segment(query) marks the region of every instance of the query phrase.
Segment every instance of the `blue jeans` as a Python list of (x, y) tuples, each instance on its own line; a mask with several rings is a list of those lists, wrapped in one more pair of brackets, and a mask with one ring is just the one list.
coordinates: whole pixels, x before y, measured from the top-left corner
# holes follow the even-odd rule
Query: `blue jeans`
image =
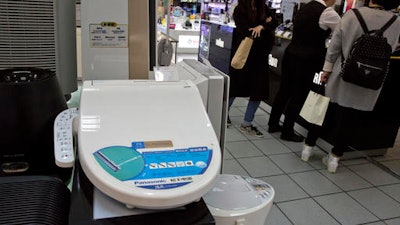
[[(241, 124), (244, 126), (248, 126), (252, 125), (253, 119), (254, 121), (255, 114), (261, 102), (262, 101), (250, 101), (249, 99), (246, 110), (244, 118), (244, 122)], [(235, 99), (235, 97), (230, 97), (229, 99), (228, 112)]]

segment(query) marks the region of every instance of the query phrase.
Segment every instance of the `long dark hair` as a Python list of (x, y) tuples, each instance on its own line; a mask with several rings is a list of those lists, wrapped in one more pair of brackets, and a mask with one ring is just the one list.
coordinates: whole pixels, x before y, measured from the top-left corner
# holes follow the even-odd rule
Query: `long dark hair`
[(264, 20), (265, 18), (265, 0), (238, 0), (238, 6), (241, 7), (248, 12), (248, 19), (253, 22), (255, 22), (258, 20)]

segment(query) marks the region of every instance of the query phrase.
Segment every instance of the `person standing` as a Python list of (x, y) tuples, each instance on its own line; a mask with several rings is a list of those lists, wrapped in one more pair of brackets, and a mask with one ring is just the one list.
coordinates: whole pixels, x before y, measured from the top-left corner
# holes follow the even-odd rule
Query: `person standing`
[[(274, 31), (277, 26), (277, 22), (270, 8), (265, 4), (265, 0), (239, 0), (233, 14), (233, 18), (236, 26), (236, 36), (232, 45), (233, 52), (236, 51), (241, 41), (246, 37), (253, 37), (253, 43), (248, 57), (246, 63), (242, 69), (229, 68), (230, 86), (228, 112), (236, 97), (249, 97), (249, 99), (243, 122), (241, 123), (240, 130), (245, 133), (258, 137), (263, 137), (263, 135), (252, 123), (254, 119), (256, 110), (257, 110), (262, 100), (267, 98), (269, 94), (269, 75), (268, 56), (272, 49), (274, 42)], [(228, 126), (230, 122), (228, 115)]]
[[(331, 102), (336, 105), (333, 119), (335, 124), (335, 127), (333, 135), (334, 145), (329, 154), (323, 158), (323, 163), (326, 164), (329, 172), (335, 173), (337, 169), (339, 160), (347, 150), (349, 141), (357, 128), (361, 126), (362, 121), (371, 115), (376, 103), (382, 89), (375, 90), (366, 88), (344, 81), (339, 74), (341, 69), (342, 54), (345, 60), (349, 54), (355, 40), (363, 34), (363, 30), (354, 12), (350, 10), (343, 16), (333, 34), (325, 59), (321, 80), (327, 84), (325, 90), (325, 95), (329, 97)], [(394, 9), (400, 5), (400, 0), (371, 0), (367, 6), (361, 7), (358, 10), (365, 21), (369, 30), (376, 30), (381, 28), (394, 14), (389, 10)], [(395, 50), (400, 38), (400, 19), (398, 18), (394, 22), (382, 35), (387, 38), (388, 43), (392, 48), (392, 52)], [(303, 149), (302, 154), (311, 154), (313, 145), (307, 149)], [(318, 136), (313, 135), (315, 139)]]
[[(340, 15), (331, 7), (335, 4), (335, 0), (313, 0), (300, 8), (293, 21), (293, 32), (292, 39), (285, 51), (282, 61), (282, 77), (279, 89), (272, 104), (272, 107), (268, 124), (269, 125), (268, 132), (272, 133), (281, 131), (281, 139), (289, 141), (299, 142), (303, 141), (303, 137), (297, 135), (294, 131), (294, 126), (307, 95), (312, 86), (315, 73), (320, 73), (326, 52), (326, 40), (340, 20)], [(280, 118), (283, 113), (285, 117), (282, 128), (280, 125)]]

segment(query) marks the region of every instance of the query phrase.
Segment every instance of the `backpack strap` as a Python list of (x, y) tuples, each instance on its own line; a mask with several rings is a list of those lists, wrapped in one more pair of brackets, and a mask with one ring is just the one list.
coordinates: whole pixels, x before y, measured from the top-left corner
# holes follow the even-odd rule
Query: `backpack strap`
[[(355, 9), (352, 9), (356, 16), (365, 34), (366, 34), (370, 33), (364, 20), (357, 8), (353, 8)], [(376, 33), (383, 35), (384, 31), (389, 27), (391, 26), (393, 22), (397, 19), (397, 16), (395, 15), (393, 15), (391, 19), (384, 25), (383, 25), (381, 29), (377, 30)]]
[[(365, 22), (363, 18), (357, 8), (353, 8), (352, 10), (356, 16), (362, 28), (364, 33), (367, 34), (369, 33), (369, 31)], [(341, 62), (344, 63), (345, 59), (344, 55), (343, 54), (343, 50), (341, 53), (342, 59), (341, 57)]]
[(380, 29), (380, 33), (381, 31), (382, 33), (389, 27), (390, 27), (397, 18), (396, 14), (395, 16), (394, 14), (391, 19)]
[(352, 10), (356, 16), (365, 34), (368, 34), (369, 32), (369, 31), (365, 22), (363, 18), (357, 8), (353, 8)]

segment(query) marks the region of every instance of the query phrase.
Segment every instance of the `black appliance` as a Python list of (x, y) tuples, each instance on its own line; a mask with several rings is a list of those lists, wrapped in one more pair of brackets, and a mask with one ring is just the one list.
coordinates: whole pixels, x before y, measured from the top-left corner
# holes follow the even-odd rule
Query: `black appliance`
[(61, 180), (51, 176), (9, 176), (0, 178), (0, 224), (18, 225), (29, 224), (56, 225), (68, 225), (69, 223), (70, 199), (71, 193)]
[(31, 68), (12, 68), (10, 69), (0, 70), (0, 148), (0, 176), (21, 175), (53, 175), (66, 181), (71, 177), (72, 169), (64, 169), (56, 166), (54, 158), (53, 123), (57, 115), (68, 107), (55, 73), (47, 69)]

